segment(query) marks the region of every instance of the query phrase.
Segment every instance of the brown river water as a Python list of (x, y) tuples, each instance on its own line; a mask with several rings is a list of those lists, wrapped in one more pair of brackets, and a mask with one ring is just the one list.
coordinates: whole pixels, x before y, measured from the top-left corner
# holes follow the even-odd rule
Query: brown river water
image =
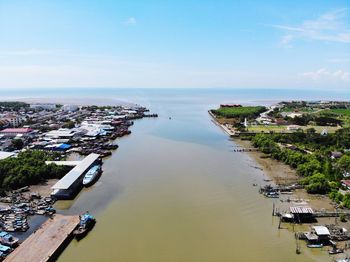
[[(88, 90), (84, 91), (67, 89), (65, 93), (59, 90), (22, 93), (22, 101), (30, 98), (40, 101), (45, 97), (45, 102), (110, 104), (122, 100), (128, 102), (136, 102), (150, 108), (154, 112), (159, 113), (159, 118), (137, 120), (131, 129), (132, 135), (116, 140), (120, 147), (108, 158), (104, 160), (103, 174), (97, 183), (91, 187), (83, 190), (73, 201), (60, 201), (55, 205), (59, 213), (68, 214), (76, 214), (88, 210), (96, 217), (97, 223), (93, 230), (81, 241), (73, 240), (59, 257), (59, 262), (78, 261), (159, 262), (206, 262), (265, 261), (273, 262), (286, 261), (331, 261), (326, 249), (318, 250), (309, 250), (302, 243), (302, 255), (295, 255), (296, 243), (292, 230), (278, 229), (278, 219), (272, 216), (273, 200), (262, 197), (253, 183), (262, 183), (263, 177), (262, 171), (253, 167), (257, 165), (247, 154), (233, 152), (234, 142), (215, 124), (207, 113), (208, 109), (217, 107), (219, 103), (247, 101), (291, 99), (306, 98), (306, 93), (280, 91), (215, 89), (197, 90), (121, 90)], [(320, 93), (310, 91), (307, 98), (316, 99)], [(11, 99), (16, 94), (7, 94)]]

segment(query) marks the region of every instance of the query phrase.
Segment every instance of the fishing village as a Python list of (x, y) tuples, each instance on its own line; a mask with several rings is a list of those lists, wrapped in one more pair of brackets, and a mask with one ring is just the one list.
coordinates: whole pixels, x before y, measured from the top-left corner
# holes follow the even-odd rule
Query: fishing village
[(42, 103), (30, 104), (23, 102), (0, 102), (0, 178), (1, 182), (0, 211), (0, 259), (8, 261), (54, 261), (73, 238), (80, 240), (95, 226), (96, 220), (90, 212), (73, 215), (56, 214), (54, 206), (56, 201), (74, 199), (83, 187), (91, 187), (103, 173), (103, 159), (111, 155), (113, 151), (117, 149), (116, 139), (131, 133), (129, 127), (133, 125), (134, 120), (146, 117), (157, 117), (157, 114), (150, 114), (146, 108), (137, 105), (127, 106), (87, 106), (46, 104)]
[(213, 121), (227, 133), (235, 143), (231, 152), (240, 153), (246, 152), (255, 162), (254, 168), (261, 170), (261, 179), (252, 181), (252, 185), (264, 197), (271, 200), (271, 212), (278, 230), (286, 230), (295, 235), (295, 254), (301, 254), (307, 249), (315, 249), (328, 253), (331, 261), (345, 262), (350, 260), (350, 206), (347, 201), (350, 195), (350, 142), (349, 137), (350, 117), (350, 103), (346, 102), (326, 101), (293, 101), (279, 103), (270, 107), (258, 106), (244, 106), (237, 104), (222, 104), (219, 109), (209, 111)]

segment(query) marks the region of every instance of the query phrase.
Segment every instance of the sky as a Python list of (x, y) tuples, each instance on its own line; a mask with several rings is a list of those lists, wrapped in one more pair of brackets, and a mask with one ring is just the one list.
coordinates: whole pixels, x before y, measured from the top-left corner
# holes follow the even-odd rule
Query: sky
[(190, 88), (203, 87), (262, 88), (285, 88), (350, 89), (350, 0), (293, 0), (288, 1), (256, 0), (127, 0), (121, 1), (93, 0), (0, 0), (0, 89), (19, 88), (98, 87), (119, 87)]

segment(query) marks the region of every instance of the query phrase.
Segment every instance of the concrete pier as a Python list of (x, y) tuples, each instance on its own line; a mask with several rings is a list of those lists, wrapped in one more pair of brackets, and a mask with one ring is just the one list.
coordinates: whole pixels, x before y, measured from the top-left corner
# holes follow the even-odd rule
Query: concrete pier
[(55, 260), (60, 253), (69, 242), (72, 238), (72, 233), (80, 221), (79, 216), (66, 216), (57, 214), (52, 218), (48, 220), (35, 232), (28, 238), (5, 259), (6, 262), (31, 262), (35, 261), (40, 262), (51, 261)]

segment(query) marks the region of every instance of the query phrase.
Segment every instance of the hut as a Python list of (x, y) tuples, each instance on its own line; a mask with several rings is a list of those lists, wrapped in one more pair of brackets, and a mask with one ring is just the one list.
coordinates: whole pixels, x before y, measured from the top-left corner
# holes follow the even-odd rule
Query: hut
[(306, 222), (314, 220), (314, 213), (313, 209), (309, 206), (292, 206), (294, 207), (290, 207), (290, 213), (293, 214), (294, 217), (296, 221), (297, 222), (299, 223)]

